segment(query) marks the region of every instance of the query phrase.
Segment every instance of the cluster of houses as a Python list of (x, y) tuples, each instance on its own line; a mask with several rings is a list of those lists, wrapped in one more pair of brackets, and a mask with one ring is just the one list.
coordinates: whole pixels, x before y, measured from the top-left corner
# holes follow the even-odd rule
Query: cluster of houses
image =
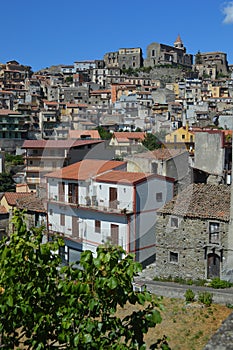
[[(194, 64), (192, 55), (187, 54), (179, 35), (173, 46), (155, 43), (150, 44), (147, 49), (147, 58), (143, 60), (141, 48), (122, 49), (105, 54), (103, 60), (75, 62), (72, 66), (59, 66), (33, 73), (30, 68), (13, 61), (0, 65), (0, 168), (4, 171), (4, 153), (23, 154), (25, 166), (15, 175), (16, 191), (0, 193), (0, 236), (10, 234), (10, 220), (15, 207), (25, 211), (28, 227), (44, 225), (45, 235), (49, 240), (54, 234), (64, 238), (64, 246), (59, 249), (64, 263), (78, 263), (81, 252), (88, 249), (95, 253), (98, 245), (108, 243), (121, 246), (145, 267), (153, 263), (155, 276), (166, 277), (170, 276), (191, 279), (203, 279), (217, 277), (233, 281), (233, 212), (231, 208), (232, 168), (233, 82), (232, 67), (228, 64), (226, 54), (220, 52), (198, 53)], [(161, 148), (148, 150), (145, 142), (150, 134), (157, 136)], [(165, 69), (169, 72), (179, 70), (181, 75), (163, 79), (156, 74)], [(100, 138), (99, 127), (111, 133), (110, 140)]]

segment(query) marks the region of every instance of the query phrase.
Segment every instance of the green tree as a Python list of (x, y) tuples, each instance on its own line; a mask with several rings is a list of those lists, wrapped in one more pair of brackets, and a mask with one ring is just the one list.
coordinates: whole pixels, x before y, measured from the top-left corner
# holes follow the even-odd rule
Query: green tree
[[(146, 349), (143, 336), (152, 327), (161, 322), (160, 310), (161, 306), (159, 299), (153, 298), (149, 291), (139, 292), (133, 292), (132, 282), (133, 278), (140, 270), (140, 264), (134, 262), (132, 255), (125, 255), (123, 248), (110, 246), (102, 246), (97, 249), (96, 258), (89, 250), (81, 254), (80, 269), (75, 269), (71, 266), (61, 266), (61, 258), (56, 252), (62, 244), (61, 239), (57, 238), (42, 244), (43, 228), (33, 228), (28, 232), (23, 215), (19, 211), (15, 211), (13, 222), (14, 231), (11, 235), (8, 242), (3, 242), (0, 248), (0, 330), (2, 337), (3, 348), (10, 349), (20, 346), (29, 349), (96, 349), (100, 350), (111, 349)], [(117, 317), (117, 308), (125, 307), (128, 303), (141, 305), (140, 309), (123, 318)], [(163, 349), (169, 349), (166, 339), (157, 341)]]
[(13, 179), (10, 173), (4, 172), (2, 173), (0, 173), (0, 192), (11, 192), (15, 190), (15, 184)]
[(199, 49), (197, 53), (195, 56), (195, 64), (202, 64), (202, 57)]
[(101, 138), (101, 139), (106, 140), (107, 140), (111, 139), (112, 135), (112, 133), (108, 131), (103, 127), (101, 126), (99, 126), (95, 129), (98, 130), (99, 134)]
[(7, 163), (11, 163), (13, 165), (22, 165), (24, 164), (24, 160), (22, 155), (14, 155), (7, 153), (5, 155), (5, 160)]
[(69, 76), (65, 78), (65, 82), (69, 84), (73, 83), (73, 76)]
[(151, 151), (155, 149), (161, 148), (161, 143), (159, 139), (158, 140), (157, 136), (151, 133), (147, 133), (142, 143), (144, 147)]

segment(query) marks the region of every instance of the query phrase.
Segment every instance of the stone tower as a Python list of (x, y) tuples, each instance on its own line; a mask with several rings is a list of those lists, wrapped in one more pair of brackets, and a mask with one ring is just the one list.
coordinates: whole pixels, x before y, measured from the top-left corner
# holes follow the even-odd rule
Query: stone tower
[(180, 37), (180, 35), (178, 35), (177, 38), (174, 43), (174, 47), (180, 49), (184, 49), (183, 43)]

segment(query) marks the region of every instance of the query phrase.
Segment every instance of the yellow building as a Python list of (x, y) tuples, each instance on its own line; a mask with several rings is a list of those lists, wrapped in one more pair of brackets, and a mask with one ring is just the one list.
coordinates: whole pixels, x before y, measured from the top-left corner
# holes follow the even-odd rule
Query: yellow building
[(21, 198), (25, 198), (27, 196), (32, 196), (32, 193), (24, 192), (5, 192), (1, 198), (0, 203), (0, 205), (4, 207), (8, 213), (13, 210), (16, 206), (16, 204), (17, 200)]
[(194, 131), (189, 129), (188, 125), (187, 123), (186, 127), (181, 127), (178, 129), (167, 135), (166, 134), (165, 140), (165, 144), (164, 142), (163, 147), (170, 149), (172, 148), (177, 149), (187, 149), (191, 156), (192, 155), (194, 154), (195, 144), (195, 135)]
[(225, 98), (229, 97), (229, 92), (227, 87), (221, 86), (211, 86), (211, 91), (213, 99), (214, 98), (226, 97)]
[(167, 143), (191, 143), (195, 142), (195, 137), (194, 132), (189, 129), (188, 125), (187, 123), (186, 127), (181, 127), (178, 129), (167, 135), (166, 134), (165, 141)]

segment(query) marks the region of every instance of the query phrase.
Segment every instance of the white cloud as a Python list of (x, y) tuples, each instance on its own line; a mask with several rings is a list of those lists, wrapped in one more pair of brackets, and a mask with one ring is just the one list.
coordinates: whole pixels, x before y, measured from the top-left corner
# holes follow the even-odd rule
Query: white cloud
[(233, 1), (232, 1), (230, 2), (229, 2), (225, 4), (223, 9), (223, 13), (225, 17), (223, 21), (224, 24), (229, 24), (233, 23)]

